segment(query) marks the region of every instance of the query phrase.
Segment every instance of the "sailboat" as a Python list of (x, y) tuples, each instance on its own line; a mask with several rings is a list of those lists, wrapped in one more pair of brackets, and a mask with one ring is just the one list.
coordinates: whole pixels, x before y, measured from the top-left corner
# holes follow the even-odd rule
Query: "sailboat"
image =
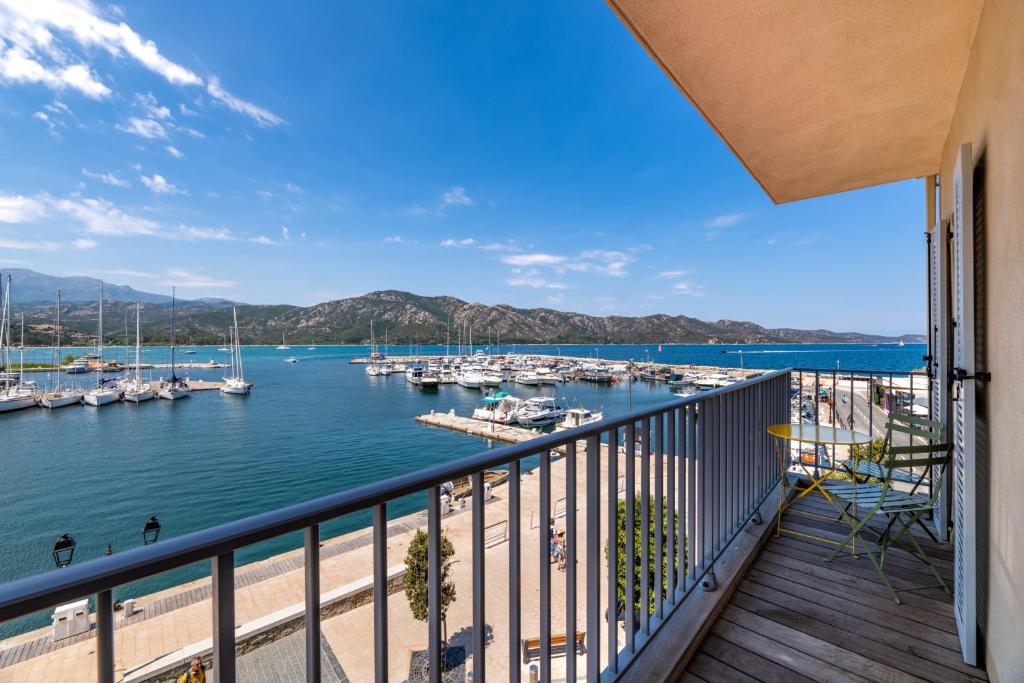
[(136, 338), (135, 361), (135, 374), (122, 385), (124, 393), (124, 401), (138, 403), (155, 398), (155, 393), (150, 384), (143, 381), (141, 374), (140, 354), (141, 340), (140, 328), (141, 322), (141, 303), (137, 300), (136, 313)]
[(191, 337), (189, 339), (189, 346), (182, 350), (181, 353), (185, 355), (193, 355), (197, 352), (194, 344)]
[(277, 346), (275, 350), (288, 350), (291, 348), (285, 342), (285, 336), (283, 332), (282, 333), (282, 341), (281, 345)]
[(10, 372), (10, 330), (11, 298), (12, 279), (8, 274), (8, 282), (4, 299), (3, 308), (0, 325), (0, 360), (5, 370), (5, 387), (0, 393), (0, 413), (34, 407), (36, 400), (32, 387), (22, 382), (24, 347), (24, 315), (22, 314), (21, 360), (16, 383), (11, 383), (13, 378)]
[(55, 343), (53, 357), (53, 363), (55, 370), (55, 384), (52, 390), (40, 395), (39, 404), (43, 407), (52, 409), (75, 404), (81, 404), (83, 392), (76, 387), (62, 387), (60, 362), (61, 358), (61, 327), (60, 320), (61, 292), (58, 288), (56, 298), (55, 325)]
[(171, 333), (171, 373), (170, 377), (164, 379), (161, 387), (158, 392), (158, 397), (169, 400), (175, 400), (189, 397), (189, 389), (183, 380), (177, 377), (175, 373), (176, 333), (176, 308), (175, 289), (172, 287), (172, 310)]
[(107, 386), (103, 376), (104, 365), (103, 358), (103, 284), (101, 281), (100, 290), (97, 347), (98, 364), (97, 381), (97, 386), (85, 392), (83, 399), (85, 404), (98, 407), (118, 401), (121, 397), (120, 392), (113, 387)]
[(232, 350), (227, 346), (226, 337), (222, 334), (222, 345), (216, 351), (228, 353)]
[(374, 336), (374, 321), (371, 319), (370, 332), (370, 351), (370, 362), (365, 369), (365, 373), (369, 376), (378, 376), (382, 374), (381, 367), (378, 363), (380, 359), (379, 351), (376, 350)]
[(233, 311), (234, 327), (232, 331), (232, 338), (231, 361), (232, 376), (224, 378), (224, 385), (219, 389), (223, 394), (240, 395), (248, 395), (253, 384), (245, 381), (244, 376), (239, 335), (237, 323), (237, 313), (233, 306)]

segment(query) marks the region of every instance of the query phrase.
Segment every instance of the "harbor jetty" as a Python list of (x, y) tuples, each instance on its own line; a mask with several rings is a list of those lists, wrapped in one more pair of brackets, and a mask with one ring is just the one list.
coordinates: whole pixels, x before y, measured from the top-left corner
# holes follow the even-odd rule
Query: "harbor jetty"
[(432, 411), (428, 414), (420, 415), (414, 419), (418, 422), (424, 424), (507, 443), (520, 443), (540, 436), (541, 432), (528, 429), (518, 426), (500, 424), (456, 415), (453, 409), (446, 413)]

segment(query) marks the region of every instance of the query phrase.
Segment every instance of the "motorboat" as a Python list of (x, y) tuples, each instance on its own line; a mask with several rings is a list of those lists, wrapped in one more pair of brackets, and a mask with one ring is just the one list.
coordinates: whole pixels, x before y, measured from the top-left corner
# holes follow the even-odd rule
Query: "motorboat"
[(293, 356), (291, 356), (286, 359), (285, 360), (286, 363), (294, 364), (298, 362), (297, 358)]
[(64, 367), (64, 372), (68, 374), (82, 374), (91, 372), (93, 370), (92, 363), (99, 360), (95, 354), (86, 354), (76, 358), (69, 364)]
[(503, 391), (496, 391), (486, 395), (474, 410), (472, 415), (474, 419), (502, 424), (510, 424), (516, 421), (515, 414), (524, 402), (520, 399), (512, 396)]
[(458, 376), (450, 364), (442, 364), (436, 371), (437, 376), (440, 384), (451, 384), (458, 383)]
[(525, 401), (515, 414), (516, 420), (523, 427), (541, 427), (550, 425), (562, 420), (565, 416), (565, 410), (558, 405), (554, 398), (548, 397), (534, 397)]
[(517, 373), (513, 378), (515, 383), (530, 386), (540, 386), (540, 379), (535, 371), (524, 370)]
[(456, 377), (457, 383), (461, 386), (472, 389), (481, 389), (482, 375), (479, 370), (472, 368), (464, 368)]
[(408, 367), (405, 372), (407, 380), (412, 384), (422, 389), (436, 389), (439, 384), (438, 376), (422, 366)]
[(499, 387), (503, 380), (503, 377), (500, 370), (486, 370), (486, 369), (480, 373), (480, 388), (495, 388)]
[(564, 430), (579, 427), (599, 421), (603, 419), (603, 412), (593, 412), (583, 408), (572, 408), (565, 411), (565, 415), (564, 419), (556, 424), (556, 430)]
[(534, 372), (539, 385), (544, 386), (552, 386), (557, 384), (562, 378), (547, 368), (541, 367)]
[(737, 381), (722, 373), (712, 373), (707, 375), (696, 378), (693, 383), (698, 389), (707, 390), (726, 386)]

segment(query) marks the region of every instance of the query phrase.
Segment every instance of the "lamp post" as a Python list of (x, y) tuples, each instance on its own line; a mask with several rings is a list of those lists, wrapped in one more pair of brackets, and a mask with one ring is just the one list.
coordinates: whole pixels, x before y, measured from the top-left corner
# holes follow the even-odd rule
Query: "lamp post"
[(149, 545), (157, 542), (161, 530), (161, 526), (156, 516), (151, 516), (144, 525), (142, 532), (144, 543), (144, 545)]
[(52, 551), (53, 558), (56, 566), (59, 568), (67, 567), (72, 561), (76, 545), (74, 540), (69, 534), (62, 534), (54, 544)]

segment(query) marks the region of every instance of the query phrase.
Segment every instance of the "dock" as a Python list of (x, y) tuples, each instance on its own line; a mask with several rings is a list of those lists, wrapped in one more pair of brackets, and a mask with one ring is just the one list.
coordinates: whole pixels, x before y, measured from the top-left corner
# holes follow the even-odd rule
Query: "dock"
[(454, 410), (446, 413), (433, 412), (417, 416), (414, 420), (423, 424), (508, 443), (520, 443), (540, 436), (542, 433), (517, 426), (505, 425), (455, 415)]

